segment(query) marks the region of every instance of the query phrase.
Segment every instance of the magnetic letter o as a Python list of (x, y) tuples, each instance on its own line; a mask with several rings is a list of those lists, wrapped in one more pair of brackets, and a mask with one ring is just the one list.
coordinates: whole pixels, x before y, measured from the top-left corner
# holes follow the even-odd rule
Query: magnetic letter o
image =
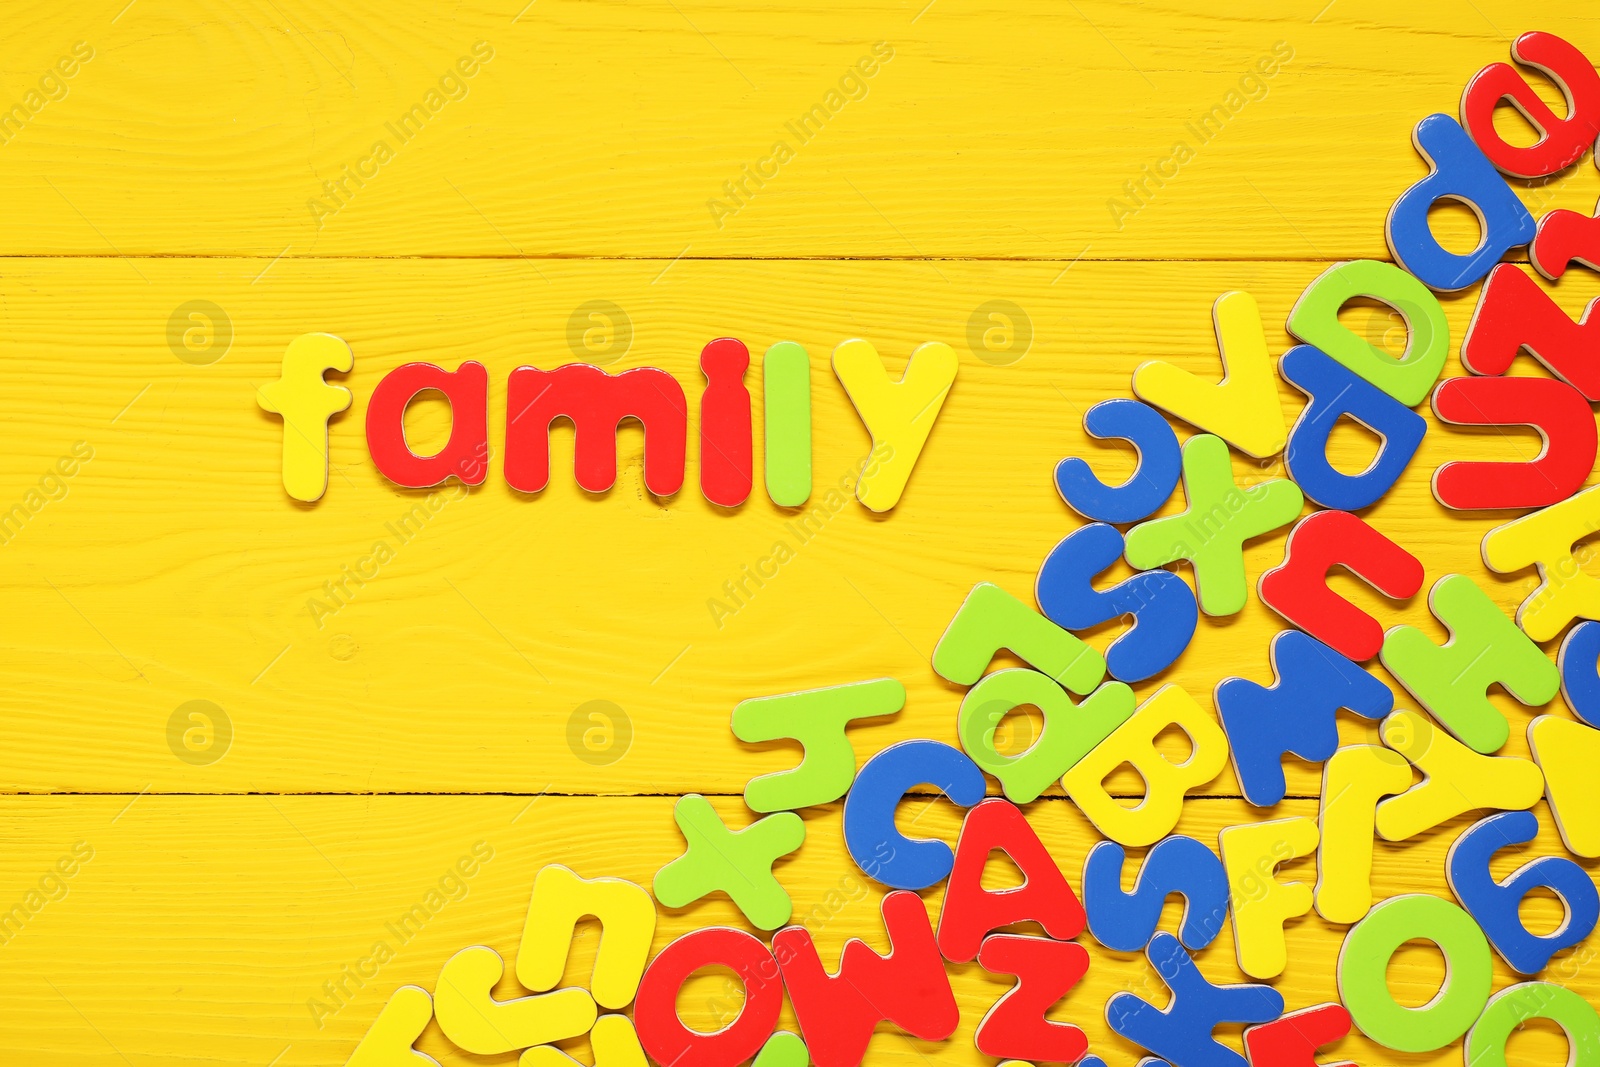
[[(1429, 1052), (1445, 1046), (1467, 1032), (1482, 1012), (1491, 988), (1492, 968), (1489, 945), (1485, 935), (1467, 912), (1442, 898), (1423, 894), (1407, 894), (1384, 900), (1347, 934), (1339, 956), (1337, 977), (1340, 996), (1357, 1027), (1375, 1042), (1401, 1052)], [(1402, 944), (1416, 937), (1434, 942), (1447, 959), (1446, 979), (1438, 994), (1425, 1005), (1410, 1009), (1396, 1002), (1390, 994), (1386, 978), (1389, 961)]]
[[(783, 987), (777, 964), (767, 946), (750, 934), (737, 929), (712, 927), (694, 931), (675, 940), (660, 953), (646, 970), (635, 1002), (634, 1019), (641, 1045), (655, 1063), (667, 1064), (694, 1064), (698, 1067), (735, 1067), (756, 1055), (776, 1027), (783, 1000)], [(745, 989), (745, 1000), (739, 1015), (730, 1025), (711, 1033), (701, 1033), (686, 1026), (677, 1014), (676, 1003), (681, 987), (696, 971), (709, 966), (727, 966), (737, 974)]]

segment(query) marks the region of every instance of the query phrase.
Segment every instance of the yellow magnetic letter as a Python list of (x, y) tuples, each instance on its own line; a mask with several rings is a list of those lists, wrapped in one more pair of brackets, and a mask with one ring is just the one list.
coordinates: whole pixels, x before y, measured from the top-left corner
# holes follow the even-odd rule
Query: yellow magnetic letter
[(555, 988), (561, 981), (577, 921), (590, 915), (602, 923), (602, 936), (589, 989), (597, 1002), (608, 1009), (622, 1009), (633, 999), (646, 963), (656, 924), (655, 905), (647, 892), (631, 882), (615, 878), (584, 879), (562, 865), (547, 865), (536, 874), (516, 963), (517, 980), (528, 989), (539, 993)]
[(1529, 727), (1529, 745), (1545, 779), (1546, 795), (1562, 838), (1569, 851), (1583, 858), (1600, 857), (1600, 776), (1595, 773), (1600, 764), (1600, 731), (1561, 716), (1545, 715), (1535, 719)]
[(500, 955), (491, 948), (476, 945), (458, 952), (442, 967), (435, 991), (435, 1016), (446, 1037), (464, 1051), (481, 1055), (495, 1055), (581, 1035), (589, 1031), (596, 1019), (595, 1003), (587, 991), (573, 987), (497, 1003), (490, 993), (505, 971)]
[(1592, 487), (1561, 501), (1490, 530), (1483, 538), (1481, 550), (1486, 565), (1501, 574), (1536, 565), (1543, 582), (1520, 605), (1515, 619), (1531, 639), (1543, 642), (1556, 636), (1573, 618), (1600, 619), (1600, 582), (1586, 573), (1573, 555), (1573, 547), (1600, 528), (1600, 486)]
[(1285, 448), (1286, 430), (1277, 392), (1277, 382), (1261, 323), (1260, 309), (1251, 294), (1232, 290), (1218, 297), (1213, 307), (1214, 326), (1224, 371), (1221, 383), (1209, 383), (1165, 361), (1149, 361), (1136, 367), (1132, 382), (1134, 393), (1144, 400), (1207, 432), (1213, 433), (1248, 455), (1264, 460)]
[[(1081, 810), (1104, 835), (1125, 846), (1137, 847), (1152, 844), (1170, 832), (1180, 818), (1185, 791), (1213, 780), (1228, 761), (1228, 744), (1220, 725), (1180, 687), (1168, 684), (1148, 699), (1134, 714), (1064, 775), (1061, 784)], [(1103, 781), (1124, 762), (1131, 764), (1145, 781), (1146, 797), (1136, 808), (1126, 808), (1106, 791)], [(1193, 751), (1184, 762), (1174, 763), (1155, 748), (1154, 738), (1169, 726), (1176, 725), (1187, 735)]]
[(856, 494), (861, 503), (875, 512), (887, 512), (897, 504), (957, 374), (958, 358), (950, 346), (936, 341), (923, 344), (914, 351), (899, 382), (891, 382), (872, 343), (855, 338), (841, 343), (833, 350), (832, 366), (873, 439), (873, 455), (857, 481)]
[(349, 389), (327, 384), (322, 376), (329, 370), (348, 372), (353, 368), (353, 353), (343, 340), (329, 333), (304, 334), (290, 343), (284, 354), (281, 378), (257, 389), (258, 406), (284, 419), (282, 473), (285, 490), (296, 499), (308, 502), (319, 500), (326, 490), (328, 469), (328, 419), (349, 407), (352, 399)]
[(1321, 839), (1314, 904), (1322, 917), (1331, 922), (1352, 924), (1363, 919), (1372, 906), (1371, 877), (1375, 814), (1379, 799), (1406, 791), (1413, 783), (1412, 767), (1402, 755), (1378, 745), (1351, 745), (1339, 749), (1324, 765), (1322, 797), (1319, 815)]
[[(632, 1024), (625, 1015), (607, 1014), (599, 1017), (588, 1035), (596, 1067), (649, 1067)], [(518, 1067), (573, 1067), (580, 1063), (557, 1048), (546, 1045), (527, 1049), (518, 1060)]]
[(1543, 793), (1544, 781), (1540, 768), (1526, 758), (1482, 756), (1447, 734), (1418, 712), (1398, 711), (1386, 718), (1381, 727), (1383, 741), (1406, 758), (1424, 774), (1424, 781), (1377, 806), (1376, 829), (1386, 841), (1404, 840), (1439, 825), (1463, 813), (1474, 809), (1521, 810), (1533, 806)]
[(431, 998), (426, 991), (416, 986), (406, 985), (396, 989), (346, 1063), (346, 1067), (439, 1067), (437, 1060), (411, 1047), (423, 1032), (433, 1015)]
[(1317, 847), (1320, 832), (1310, 818), (1296, 817), (1228, 827), (1219, 833), (1219, 845), (1229, 881), (1232, 922), (1239, 966), (1244, 973), (1254, 978), (1272, 978), (1282, 973), (1288, 959), (1283, 925), (1286, 920), (1306, 914), (1312, 907), (1312, 890), (1302, 882), (1280, 883), (1272, 877), (1277, 867), (1291, 859), (1311, 854)]

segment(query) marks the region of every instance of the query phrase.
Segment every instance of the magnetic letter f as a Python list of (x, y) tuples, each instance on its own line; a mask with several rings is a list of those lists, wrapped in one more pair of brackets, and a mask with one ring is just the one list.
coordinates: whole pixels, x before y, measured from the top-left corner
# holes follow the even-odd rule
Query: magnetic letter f
[(351, 406), (352, 396), (348, 388), (326, 384), (324, 374), (330, 370), (349, 372), (353, 366), (353, 353), (341, 338), (325, 333), (311, 333), (294, 339), (284, 353), (281, 378), (258, 389), (257, 397), (260, 408), (283, 417), (282, 477), (285, 489), (293, 498), (308, 502), (319, 500), (326, 490), (328, 470), (328, 419)]

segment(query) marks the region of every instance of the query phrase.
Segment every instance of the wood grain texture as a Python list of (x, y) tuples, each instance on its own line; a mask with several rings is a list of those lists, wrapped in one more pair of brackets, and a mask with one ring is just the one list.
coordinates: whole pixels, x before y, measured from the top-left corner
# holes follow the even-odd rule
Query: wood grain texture
[[(1219, 292), (1242, 287), (1258, 296), (1274, 353), (1290, 343), (1279, 324), (1315, 268), (1305, 264), (1081, 264), (1069, 271), (1032, 263), (676, 263), (546, 263), (539, 278), (524, 264), (445, 261), (282, 261), (253, 285), (255, 263), (167, 260), (11, 260), (0, 275), (9, 388), (0, 402), (13, 444), (0, 461), (9, 508), (79, 439), (95, 456), (0, 552), (9, 639), (0, 651), (0, 755), (9, 789), (95, 791), (480, 791), (619, 793), (740, 792), (748, 777), (788, 765), (789, 749), (742, 747), (727, 728), (732, 706), (746, 697), (889, 675), (909, 686), (905, 712), (857, 732), (860, 757), (899, 737), (954, 739), (961, 691), (934, 676), (927, 657), (971, 585), (990, 579), (1030, 601), (1035, 571), (1054, 544), (1082, 522), (1056, 496), (1050, 473), (1060, 457), (1077, 453), (1120, 480), (1132, 453), (1083, 434), (1080, 413), (1101, 398), (1126, 395), (1133, 365), (1158, 356), (1205, 375), (1219, 373), (1208, 309)], [(539, 496), (510, 491), (499, 470), (507, 373), (522, 362), (547, 367), (570, 360), (565, 323), (572, 308), (599, 295), (630, 310), (634, 347), (611, 368), (659, 364), (699, 395), (698, 348), (716, 335), (739, 335), (758, 353), (777, 340), (799, 339), (814, 358), (816, 514), (809, 529), (759, 495), (729, 514), (700, 498), (694, 454), (683, 492), (663, 504), (642, 491), (638, 430), (623, 434), (624, 473), (612, 493), (591, 497), (560, 472)], [(430, 496), (390, 485), (372, 468), (363, 437), (366, 398), (386, 370), (413, 358), (489, 366), (492, 473), (478, 490), (447, 489), (421, 532), (404, 541), (397, 523)], [(868, 336), (896, 367), (917, 343), (943, 339), (961, 347), (961, 372), (902, 503), (886, 520), (822, 488), (852, 474), (869, 440), (825, 360), (834, 343)], [(1432, 469), (1447, 458), (1533, 456), (1538, 437), (1433, 427), (1404, 481), (1366, 516), (1423, 560), (1430, 581), (1450, 571), (1471, 574), (1509, 611), (1532, 585), (1532, 573), (1496, 577), (1479, 560), (1477, 542), (1498, 516), (1444, 511), (1427, 489)], [(257, 410), (252, 389), (275, 376), (287, 340), (314, 329), (335, 332), (353, 345), (355, 407), (332, 423), (333, 474), (328, 495), (315, 506), (295, 506), (279, 486), (280, 421)], [(1267, 642), (1284, 625), (1252, 595), (1244, 613), (1204, 621), (1186, 657), (1137, 691), (1176, 681), (1208, 706), (1211, 687), (1228, 673), (1269, 681)], [(202, 294), (228, 310), (236, 339), (221, 361), (196, 367), (174, 357), (166, 337), (167, 311)], [(1010, 366), (991, 366), (965, 346), (969, 313), (994, 297), (1016, 301), (1035, 323), (1033, 349)], [(174, 759), (165, 730), (174, 708), (196, 698), (222, 706), (236, 734), (226, 758), (202, 768)], [(614, 702), (631, 721), (632, 741), (612, 764), (597, 767), (574, 756), (566, 729), (575, 709), (593, 700)], [(330, 617), (308, 608), (381, 540), (396, 556)], [(1443, 639), (1421, 595), (1395, 606), (1349, 577), (1334, 583), (1386, 622), (1412, 622)], [(783, 541), (795, 556), (740, 606), (724, 590)], [(1247, 546), (1250, 580), (1283, 558), (1282, 531)], [(1508, 752), (1524, 752), (1528, 710), (1497, 696), (1515, 725)], [(1291, 793), (1315, 795), (1317, 770), (1291, 759)], [(1363, 463), (1372, 446), (1352, 429), (1339, 462)], [(1284, 473), (1235, 455), (1241, 482)], [(571, 471), (570, 431), (559, 431), (553, 467)], [(1452, 300), (1452, 327), (1462, 330), (1472, 302)], [(1351, 718), (1345, 739), (1374, 739), (1370, 726)], [(1283, 385), (1283, 411), (1292, 419), (1302, 398)], [(445, 421), (435, 410), (417, 428), (438, 435)], [(1102, 648), (1122, 627), (1115, 623), (1090, 635)], [(1230, 770), (1211, 788), (1237, 794)], [(710, 599), (739, 608), (719, 619)]]
[[(1456, 109), (1463, 83), (1527, 28), (1553, 30), (1600, 57), (1600, 18), (1581, 4), (1518, 5), (1508, 0), (1199, 5), (898, 0), (802, 7), (715, 0), (653, 4), (508, 0), (352, 5), (289, 0), (114, 1), (104, 6), (13, 4), (0, 54), (0, 368), (0, 522), (20, 503), (32, 514), (0, 539), (0, 1061), (34, 1064), (342, 1064), (394, 986), (433, 982), (444, 959), (471, 943), (514, 954), (533, 874), (546, 862), (648, 882), (679, 849), (671, 798), (698, 789), (737, 823), (746, 779), (793, 764), (792, 747), (739, 745), (727, 717), (748, 696), (893, 675), (910, 691), (901, 716), (853, 731), (859, 759), (902, 737), (955, 738), (961, 690), (936, 678), (927, 660), (947, 620), (973, 583), (990, 579), (1028, 600), (1040, 561), (1079, 521), (1053, 492), (1053, 464), (1076, 453), (1113, 479), (1131, 470), (1131, 450), (1085, 437), (1080, 416), (1153, 357), (1214, 377), (1210, 303), (1231, 288), (1257, 296), (1275, 355), (1290, 343), (1281, 326), (1303, 286), (1338, 258), (1384, 257), (1383, 214), (1424, 169), (1409, 140), (1418, 118)], [(700, 498), (693, 447), (684, 491), (662, 502), (643, 489), (638, 429), (623, 432), (616, 489), (590, 496), (571, 482), (571, 431), (556, 432), (552, 486), (532, 498), (507, 489), (500, 471), (507, 373), (597, 357), (568, 326), (575, 309), (599, 299), (626, 309), (633, 342), (607, 369), (661, 365), (699, 396), (699, 347), (716, 336), (804, 343), (813, 358), (817, 492), (805, 510), (775, 508), (761, 494), (728, 513)], [(399, 491), (374, 471), (361, 433), (369, 394), (385, 372), (410, 359), (489, 366), (491, 476), (474, 491)], [(883, 519), (826, 490), (851, 476), (870, 441), (826, 363), (837, 342), (869, 338), (895, 369), (916, 344), (945, 340), (961, 354), (961, 373), (900, 507)], [(1441, 574), (1469, 573), (1509, 612), (1534, 578), (1486, 572), (1476, 546), (1503, 514), (1444, 512), (1427, 481), (1445, 459), (1533, 457), (1537, 435), (1444, 429), (1427, 411), (1431, 432), (1401, 484), (1365, 516)], [(293, 336), (332, 331), (354, 347), (353, 409), (333, 421), (331, 489), (317, 506), (296, 506), (279, 487), (280, 424), (254, 402)], [(777, 870), (832, 961), (850, 935), (885, 949), (876, 900), (844, 853), (837, 805), (807, 813), (808, 843)], [(1186, 657), (1139, 692), (1175, 681), (1202, 701), (1227, 674), (1268, 681), (1267, 643), (1283, 624), (1253, 597), (1238, 617), (1204, 621)], [(1062, 1009), (1113, 1067), (1138, 1059), (1100, 1014), (1119, 989), (1166, 1000), (1143, 960), (1094, 948), (1090, 975)], [(952, 967), (963, 1027), (944, 1045), (879, 1033), (867, 1062), (979, 1064), (972, 1028), (1006, 985), (971, 965)], [(1230, 769), (1186, 803), (1181, 830), (1207, 841), (1235, 822), (1316, 813), (1317, 769), (1289, 760), (1289, 799), (1269, 811), (1245, 805)], [(1378, 842), (1374, 891), (1446, 894), (1443, 855), (1470, 815), (1400, 846)], [(1289, 926), (1288, 1007), (1332, 999), (1341, 928), (1312, 915)], [(1094, 831), (1056, 789), (1027, 812), (1075, 887)], [(225, 757), (205, 765), (177, 758), (169, 722), (194, 699), (220, 705), (233, 732)], [(1020, 305), (1034, 337), (1015, 363), (976, 348), (968, 320), (991, 299)], [(1530, 208), (1594, 210), (1600, 181), (1591, 159), (1549, 182), (1517, 185)], [(183, 346), (176, 310), (197, 299), (220, 306), (232, 343), (209, 365)], [(398, 954), (322, 1024), (308, 1005), (383, 938)], [(1322, 1057), (1381, 1067), (1458, 1064), (1459, 1045), (1422, 1057), (1387, 1052), (1354, 1035)], [(1333, 585), (1387, 622), (1412, 622), (1442, 641), (1421, 594), (1398, 606), (1340, 574)], [(1407, 947), (1391, 969), (1391, 989), (1420, 1004), (1443, 975), (1435, 953)], [(322, 620), (308, 608), (382, 541), (394, 558)], [(706, 976), (680, 999), (685, 1018), (710, 1028), (738, 993)], [(656, 943), (739, 915), (718, 899), (664, 914)], [(1557, 958), (1547, 975), (1597, 1002), (1592, 946)], [(1514, 1065), (1558, 1063), (1561, 1039), (1537, 1024), (1512, 1038)], [(1127, 191), (1182, 140), (1197, 154), (1136, 206)], [(912, 799), (900, 825), (953, 839), (956, 810)], [(781, 541), (794, 556), (742, 603), (726, 592)], [(446, 894), (420, 933), (401, 945), (387, 927), (434, 891)], [(407, 423), (417, 442), (443, 442), (444, 405), (419, 403)], [(736, 201), (728, 191), (781, 140), (794, 154)], [(1240, 981), (1227, 931), (1199, 959), (1213, 981)], [(1355, 307), (1345, 321), (1369, 339), (1398, 339), (1394, 317)], [(1250, 579), (1282, 560), (1281, 531), (1247, 546)], [(1372, 444), (1348, 426), (1335, 435), (1339, 466), (1364, 466)], [(1555, 292), (1574, 314), (1600, 289), (1577, 270)], [(434, 1026), (421, 1045), (447, 1065), (515, 1062), (456, 1054)], [(480, 841), (495, 855), (461, 885), (441, 880)], [(587, 749), (593, 701), (628, 731)], [(45, 879), (80, 841), (94, 853), (62, 887)], [(1531, 712), (1497, 692), (1520, 756)], [(1533, 855), (1563, 854), (1544, 801)], [(1476, 295), (1445, 301), (1458, 346)], [(1261, 83), (1242, 81), (1277, 44), (1287, 58)], [(1219, 105), (1235, 113), (1205, 138), (1189, 128)], [(1241, 483), (1284, 474), (1234, 455)], [(802, 139), (789, 126), (820, 103), (830, 114)], [(1343, 719), (1344, 742), (1375, 740), (1369, 724)], [(568, 971), (575, 980), (593, 956), (590, 931)], [(893, 56), (848, 79), (877, 42)], [(391, 128), (420, 104), (420, 133)], [(1315, 880), (1309, 857), (1279, 876)], [(1286, 419), (1304, 398), (1280, 386)], [(49, 475), (78, 448), (74, 475)], [(1441, 232), (1470, 232), (1448, 211)]]
[[(1516, 0), (1396, 5), (1366, 0), (1288, 7), (1265, 0), (1216, 5), (1051, 4), (905, 0), (781, 7), (730, 0), (656, 4), (483, 0), (447, 5), (398, 0), (376, 17), (367, 7), (293, 0), (193, 1), (90, 12), (73, 5), (24, 4), (0, 63), (1, 103), (24, 96), (80, 40), (95, 56), (1, 146), (0, 193), (10, 211), (0, 253), (106, 254), (788, 256), (1276, 259), (1381, 255), (1386, 208), (1425, 169), (1409, 142), (1413, 124), (1430, 111), (1455, 112), (1464, 83), (1525, 28), (1552, 30), (1600, 54), (1596, 16), (1579, 4), (1541, 5), (1535, 27)], [(436, 106), (407, 141), (389, 130), (482, 40), (495, 57)], [(1183, 141), (1196, 152), (1129, 218), (1107, 207)], [(1588, 163), (1577, 177), (1528, 192), (1529, 201), (1592, 209)], [(730, 217), (707, 206), (757, 165), (770, 175)], [(881, 40), (894, 58), (859, 84), (839, 81)], [(1294, 57), (1269, 80), (1240, 84), (1281, 41)], [(803, 141), (788, 128), (820, 103), (831, 115)], [(349, 182), (321, 215), (307, 205), (339, 180)], [(762, 162), (781, 140), (794, 152), (781, 166)], [(1224, 107), (1203, 136), (1188, 129)], [(371, 163), (380, 140), (393, 158)]]
[[(445, 959), (465, 946), (485, 943), (513, 961), (534, 873), (546, 862), (567, 863), (586, 876), (615, 875), (644, 883), (679, 850), (667, 798), (565, 798), (467, 797), (145, 797), (126, 808), (123, 797), (12, 797), (0, 802), (0, 825), (9, 846), (0, 857), (0, 880), (17, 899), (78, 841), (88, 841), (95, 853), (66, 884), (66, 896), (44, 905), (0, 951), (7, 1010), (5, 1049), (21, 1063), (86, 1067), (146, 1062), (223, 1063), (342, 1064), (392, 989), (408, 982), (431, 988)], [(888, 950), (876, 904), (881, 894), (851, 864), (841, 842), (838, 806), (807, 812), (808, 842), (776, 869), (832, 967), (846, 938), (862, 937), (879, 952)], [(1137, 1049), (1107, 1030), (1100, 1008), (1107, 997), (1126, 989), (1164, 1006), (1167, 991), (1143, 959), (1094, 947), (1090, 972), (1055, 1014), (1085, 1027), (1093, 1048), (1117, 1066), (1135, 1062)], [(918, 1042), (884, 1029), (872, 1040), (868, 1064), (979, 1063), (970, 1041), (975, 1023), (1009, 984), (972, 964), (951, 966), (962, 1025), (948, 1043)], [(1345, 931), (1312, 914), (1288, 925), (1291, 967), (1276, 984), (1292, 1009), (1335, 998), (1334, 962)], [(1442, 876), (1445, 850), (1466, 822), (1460, 820), (1402, 846), (1380, 844), (1374, 887), (1380, 897), (1408, 891), (1449, 895)], [(1080, 887), (1082, 857), (1097, 837), (1069, 802), (1037, 801), (1028, 816), (1074, 887)], [(433, 905), (436, 914), (404, 945), (387, 926), (420, 902), (478, 841), (494, 855)], [(1329, 1050), (1328, 1059), (1349, 1059), (1368, 1067), (1419, 1067), (1460, 1063), (1456, 1046), (1428, 1056), (1391, 1053), (1354, 1034)], [(387, 941), (396, 955), (318, 1026), (308, 999), (338, 1006), (321, 988), (373, 951), (377, 941)], [(1439, 955), (1408, 948), (1391, 970), (1391, 987), (1407, 1004), (1426, 1001), (1443, 972)], [(737, 992), (710, 974), (689, 984), (679, 1006), (689, 1024), (709, 1028), (738, 1003)], [(1254, 814), (1239, 800), (1190, 800), (1179, 830), (1214, 844), (1218, 829)], [(742, 921), (720, 896), (661, 916), (654, 948), (695, 927)], [(1600, 992), (1592, 951), (1581, 947), (1552, 961), (1550, 974), (1589, 998)], [(951, 837), (957, 821), (953, 808), (941, 802), (900, 816), (917, 834)], [(1238, 981), (1229, 929), (1197, 956), (1212, 981)], [(1515, 1040), (1519, 1063), (1556, 1063), (1561, 1042), (1535, 1026)], [(420, 1046), (447, 1064), (511, 1064), (514, 1056), (483, 1058), (455, 1053), (432, 1023)], [(587, 978), (595, 939), (590, 929), (569, 964), (567, 981)], [(1560, 850), (1547, 813), (1541, 811), (1542, 832), (1528, 854)], [(1283, 867), (1280, 879), (1315, 881), (1314, 861), (1307, 859)], [(1284, 814), (1314, 815), (1313, 802), (1288, 803)], [(726, 818), (741, 818), (737, 800), (717, 803)], [(1516, 981), (1497, 959), (1495, 988)], [(1174, 930), (1181, 904), (1172, 903), (1162, 926)], [(924, 895), (935, 918), (943, 890)], [(1221, 1038), (1238, 1048), (1238, 1028), (1224, 1028)], [(510, 977), (496, 995), (517, 995)]]

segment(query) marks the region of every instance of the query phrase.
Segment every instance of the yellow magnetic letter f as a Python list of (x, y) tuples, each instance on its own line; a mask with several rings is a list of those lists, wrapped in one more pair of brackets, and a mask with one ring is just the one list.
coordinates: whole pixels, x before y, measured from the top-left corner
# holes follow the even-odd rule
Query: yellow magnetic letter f
[(328, 471), (328, 419), (349, 407), (353, 398), (348, 388), (326, 384), (323, 374), (330, 370), (349, 372), (353, 366), (353, 353), (342, 339), (325, 332), (301, 335), (290, 343), (284, 355), (281, 378), (258, 389), (258, 403), (263, 410), (280, 415), (283, 420), (282, 476), (285, 489), (293, 498), (308, 502), (319, 500), (326, 490)]

